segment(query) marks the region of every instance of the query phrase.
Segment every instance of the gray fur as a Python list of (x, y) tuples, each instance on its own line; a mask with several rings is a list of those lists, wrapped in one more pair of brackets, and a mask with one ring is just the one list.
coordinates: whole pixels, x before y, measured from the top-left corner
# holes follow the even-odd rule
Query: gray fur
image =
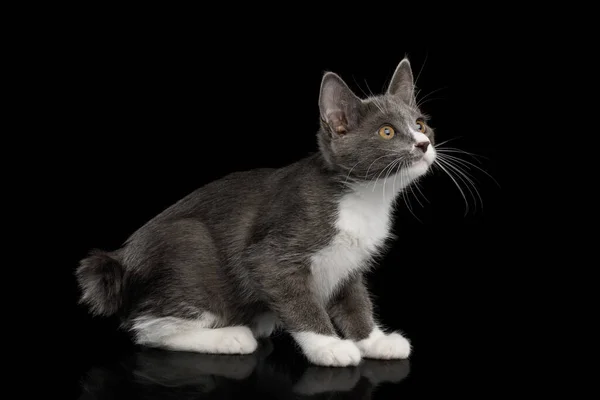
[[(76, 274), (82, 293), (81, 301), (89, 306), (91, 313), (102, 315), (119, 315), (125, 328), (131, 328), (134, 318), (145, 316), (196, 319), (205, 311), (218, 316), (218, 326), (250, 325), (256, 316), (267, 311), (274, 311), (286, 329), (335, 335), (334, 323), (344, 336), (357, 340), (365, 338), (373, 327), (372, 305), (361, 276), (353, 276), (345, 282), (328, 305), (320, 304), (311, 291), (310, 257), (330, 243), (336, 233), (335, 222), (339, 199), (350, 190), (348, 182), (370, 181), (390, 164), (390, 148), (410, 160), (409, 148), (415, 142), (404, 127), (411, 121), (424, 117), (414, 104), (410, 64), (404, 60), (386, 94), (365, 99), (357, 98), (338, 75), (328, 73), (324, 75), (319, 99), (321, 126), (317, 134), (319, 151), (288, 166), (278, 169), (261, 169), (233, 173), (196, 190), (159, 214), (131, 235), (120, 249), (107, 252), (98, 251), (81, 262)], [(383, 123), (394, 124), (397, 136), (391, 141), (383, 141), (376, 132)], [(428, 128), (428, 135), (433, 144), (433, 130)]]
[(357, 341), (366, 338), (371, 332), (375, 324), (372, 312), (373, 306), (363, 278), (361, 275), (351, 278), (331, 300), (327, 311), (345, 339), (346, 338)]

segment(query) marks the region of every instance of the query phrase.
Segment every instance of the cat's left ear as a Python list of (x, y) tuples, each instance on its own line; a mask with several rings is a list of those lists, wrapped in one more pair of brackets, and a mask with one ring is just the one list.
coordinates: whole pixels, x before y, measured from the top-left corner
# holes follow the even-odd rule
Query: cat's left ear
[(399, 98), (407, 104), (412, 104), (414, 100), (414, 84), (412, 71), (410, 63), (408, 59), (404, 58), (399, 64), (396, 69), (387, 90), (388, 94)]
[(323, 77), (320, 90), (319, 103), (320, 112), (322, 121), (330, 128), (330, 131), (342, 135), (354, 128), (358, 123), (359, 113), (359, 109), (363, 101), (356, 96), (343, 80), (336, 74), (332, 72), (328, 72)]

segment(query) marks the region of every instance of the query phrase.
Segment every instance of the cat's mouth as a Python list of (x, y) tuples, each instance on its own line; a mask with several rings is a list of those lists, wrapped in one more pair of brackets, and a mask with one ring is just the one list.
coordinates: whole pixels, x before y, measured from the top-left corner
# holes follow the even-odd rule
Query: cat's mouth
[(433, 152), (429, 152), (422, 154), (412, 155), (411, 166), (415, 166), (424, 165), (428, 167), (432, 165), (434, 161), (435, 157), (435, 153)]
[(418, 165), (422, 163), (429, 164), (425, 158), (425, 155), (413, 155), (411, 158), (410, 164), (411, 166)]

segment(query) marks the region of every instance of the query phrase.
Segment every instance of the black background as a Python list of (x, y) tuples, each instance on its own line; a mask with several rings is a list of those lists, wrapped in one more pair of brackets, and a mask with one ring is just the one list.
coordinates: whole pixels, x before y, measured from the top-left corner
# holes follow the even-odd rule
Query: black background
[[(91, 248), (114, 249), (151, 217), (196, 188), (233, 171), (285, 165), (316, 150), (315, 132), (318, 126), (318, 89), (324, 71), (336, 71), (358, 94), (382, 92), (401, 58), (410, 57), (421, 98), (432, 93), (422, 108), (431, 118), (438, 142), (451, 140), (447, 145), (480, 155), (477, 159), (461, 156), (490, 173), (499, 185), (479, 170), (470, 170), (484, 204), (476, 203), (463, 184), (470, 210), (465, 215), (465, 201), (451, 179), (438, 170), (422, 182), (421, 204), (410, 195), (414, 215), (403, 206), (398, 209), (394, 232), (399, 238), (368, 279), (381, 322), (391, 329), (401, 329), (411, 340), (415, 349), (408, 378), (387, 388), (386, 394), (426, 393), (444, 384), (446, 389), (469, 390), (469, 379), (484, 382), (495, 378), (497, 357), (509, 349), (502, 338), (515, 289), (511, 259), (518, 243), (505, 232), (512, 216), (508, 174), (511, 159), (506, 154), (506, 132), (510, 129), (502, 89), (508, 87), (511, 76), (499, 65), (507, 54), (500, 44), (484, 47), (453, 44), (432, 48), (394, 40), (354, 40), (339, 44), (307, 39), (301, 32), (280, 37), (274, 31), (264, 35), (237, 35), (233, 41), (215, 32), (190, 37), (184, 32), (151, 33), (137, 29), (115, 31), (109, 25), (78, 38), (70, 37), (65, 58), (56, 58), (62, 69), (59, 83), (69, 100), (64, 135), (55, 138), (61, 148), (55, 155), (59, 166), (62, 240), (66, 255), (59, 269), (72, 329), (69, 334), (73, 371), (69, 376), (76, 394), (87, 370), (132, 349), (126, 337), (116, 332), (116, 321), (92, 318), (76, 305), (77, 291), (72, 273), (78, 262)], [(284, 340), (281, 352), (293, 351)]]

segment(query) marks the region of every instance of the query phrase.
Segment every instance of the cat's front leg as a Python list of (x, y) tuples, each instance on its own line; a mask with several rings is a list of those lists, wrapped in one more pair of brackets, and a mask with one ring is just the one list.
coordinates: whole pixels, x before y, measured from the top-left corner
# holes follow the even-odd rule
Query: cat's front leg
[(376, 323), (373, 316), (373, 307), (362, 276), (357, 276), (344, 285), (334, 298), (330, 299), (328, 310), (333, 321), (345, 337), (355, 341), (364, 358), (383, 359), (403, 359), (408, 358), (411, 348), (409, 341), (399, 333), (385, 333)]
[(276, 275), (272, 272), (263, 274), (262, 287), (270, 301), (270, 306), (284, 326), (298, 344), (309, 361), (315, 365), (341, 367), (359, 364), (361, 359), (360, 350), (353, 341), (341, 339), (336, 332), (324, 306), (317, 300), (313, 292), (310, 272), (298, 265), (286, 267), (281, 267)]

